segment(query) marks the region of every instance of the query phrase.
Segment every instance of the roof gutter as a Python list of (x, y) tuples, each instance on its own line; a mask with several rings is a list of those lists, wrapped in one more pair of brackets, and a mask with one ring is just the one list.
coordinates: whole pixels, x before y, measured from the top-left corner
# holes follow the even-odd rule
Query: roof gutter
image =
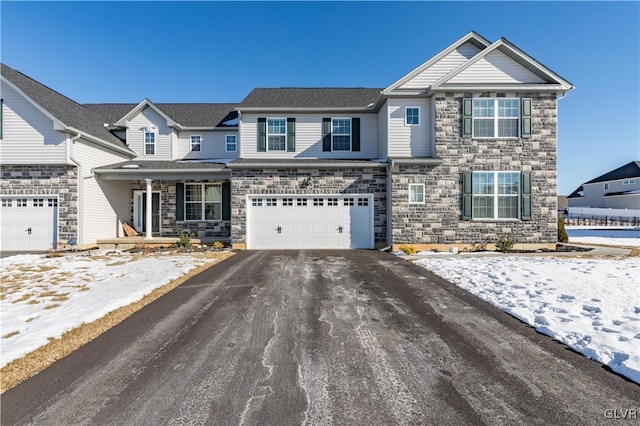
[(288, 162), (276, 162), (270, 163), (264, 162), (248, 163), (228, 163), (227, 166), (232, 169), (244, 169), (267, 168), (294, 168), (298, 169), (307, 168), (317, 168), (321, 167), (326, 168), (381, 168), (386, 167), (386, 163), (370, 162), (357, 162), (351, 161), (339, 162), (325, 162), (321, 161), (317, 162), (308, 162), (302, 163), (294, 161)]
[(97, 144), (116, 151), (129, 156), (131, 158), (133, 158), (137, 155), (128, 148), (121, 148), (113, 144), (107, 142), (103, 140), (73, 127), (67, 126), (66, 129), (71, 132), (77, 135), (71, 140), (77, 140), (77, 138), (81, 137)]

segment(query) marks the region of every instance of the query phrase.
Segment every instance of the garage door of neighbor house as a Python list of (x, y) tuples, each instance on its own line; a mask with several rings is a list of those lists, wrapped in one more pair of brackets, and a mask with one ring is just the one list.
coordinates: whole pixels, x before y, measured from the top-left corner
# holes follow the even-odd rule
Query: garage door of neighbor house
[(353, 195), (335, 194), (333, 195), (286, 195), (282, 196), (262, 195), (250, 195), (247, 200), (247, 249), (338, 249), (357, 248), (368, 249), (374, 247), (373, 226), (373, 194)]
[(52, 249), (57, 241), (57, 231), (58, 201), (57, 197), (45, 196), (27, 196), (16, 195), (12, 196), (2, 196), (0, 216), (1, 226), (0, 249), (4, 251), (36, 251)]

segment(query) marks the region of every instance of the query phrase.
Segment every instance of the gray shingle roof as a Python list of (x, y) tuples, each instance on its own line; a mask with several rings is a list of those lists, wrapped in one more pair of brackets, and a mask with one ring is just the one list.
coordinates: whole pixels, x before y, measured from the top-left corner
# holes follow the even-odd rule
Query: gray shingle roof
[[(238, 113), (233, 109), (239, 104), (225, 103), (155, 103), (153, 104), (177, 123), (186, 127), (234, 127), (238, 124), (232, 125), (225, 124), (225, 122), (238, 118)], [(122, 118), (134, 108), (138, 104), (85, 104), (84, 106), (98, 114), (108, 123), (112, 124)]]
[(369, 104), (375, 104), (382, 97), (380, 88), (254, 88), (240, 104), (240, 108), (330, 108), (343, 108), (366, 109)]
[(630, 178), (636, 178), (640, 177), (640, 161), (633, 161), (614, 170), (600, 176), (585, 183), (586, 184), (605, 182), (614, 180), (618, 180)]
[(2, 76), (22, 91), (23, 93), (65, 125), (79, 130), (104, 141), (119, 148), (128, 149), (123, 142), (104, 128), (104, 123), (101, 117), (100, 117), (92, 111), (46, 86), (4, 64), (0, 64), (0, 69)]

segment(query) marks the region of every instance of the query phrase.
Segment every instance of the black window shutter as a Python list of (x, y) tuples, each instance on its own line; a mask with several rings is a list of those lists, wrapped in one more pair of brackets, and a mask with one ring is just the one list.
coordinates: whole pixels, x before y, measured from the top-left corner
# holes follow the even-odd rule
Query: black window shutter
[(258, 132), (257, 151), (260, 152), (266, 152), (266, 118), (262, 117), (264, 118), (258, 118)]
[(322, 147), (323, 152), (331, 152), (331, 118), (322, 118), (322, 127), (323, 149)]
[(361, 151), (360, 144), (360, 118), (352, 118), (352, 151), (357, 152)]
[(473, 183), (472, 180), (473, 176), (472, 172), (462, 172), (462, 219), (466, 221), (472, 220), (473, 215), (472, 212), (472, 200), (473, 202), (472, 187)]
[(176, 221), (184, 221), (184, 183), (176, 183)]
[(526, 221), (530, 221), (532, 216), (531, 209), (531, 172), (521, 172), (521, 220)]
[(231, 186), (230, 182), (222, 182), (222, 220), (230, 220), (231, 216)]
[(462, 138), (472, 138), (472, 98), (463, 98), (462, 113)]
[(521, 138), (531, 138), (532, 129), (531, 128), (532, 106), (532, 98), (521, 98)]
[(287, 118), (287, 151), (290, 152), (295, 152), (295, 118)]

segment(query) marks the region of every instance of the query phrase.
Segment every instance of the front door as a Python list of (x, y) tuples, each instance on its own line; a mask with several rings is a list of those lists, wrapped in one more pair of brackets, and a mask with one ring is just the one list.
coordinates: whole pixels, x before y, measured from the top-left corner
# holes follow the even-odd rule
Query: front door
[[(146, 231), (146, 191), (135, 191), (134, 206), (134, 228), (140, 233), (145, 233)], [(160, 233), (160, 192), (152, 192), (152, 233)]]

